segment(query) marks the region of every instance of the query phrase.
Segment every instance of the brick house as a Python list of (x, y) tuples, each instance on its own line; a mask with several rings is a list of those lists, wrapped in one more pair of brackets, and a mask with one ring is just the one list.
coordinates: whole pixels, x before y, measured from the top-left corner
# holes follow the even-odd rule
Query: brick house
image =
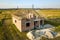
[(40, 17), (39, 13), (38, 15), (36, 11), (31, 9), (32, 10), (25, 9), (27, 10), (17, 10), (12, 16), (12, 18), (13, 22), (20, 31), (20, 32), (27, 31), (28, 31), (35, 28), (39, 29), (41, 25), (45, 24), (44, 23), (44, 19), (41, 17)]

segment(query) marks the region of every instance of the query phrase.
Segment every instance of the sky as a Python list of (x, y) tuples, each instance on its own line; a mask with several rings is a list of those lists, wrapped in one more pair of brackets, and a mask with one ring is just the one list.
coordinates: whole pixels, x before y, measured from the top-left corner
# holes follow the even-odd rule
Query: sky
[(34, 5), (34, 8), (60, 8), (60, 0), (0, 0), (0, 8), (17, 8), (18, 5), (18, 8), (32, 8), (32, 5)]

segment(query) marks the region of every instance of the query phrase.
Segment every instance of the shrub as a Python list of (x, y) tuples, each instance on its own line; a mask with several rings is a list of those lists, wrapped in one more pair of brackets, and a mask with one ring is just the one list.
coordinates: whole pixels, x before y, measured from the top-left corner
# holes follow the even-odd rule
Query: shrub
[(60, 32), (60, 26), (56, 27), (54, 31), (59, 32)]
[(0, 26), (2, 26), (2, 21), (0, 19)]

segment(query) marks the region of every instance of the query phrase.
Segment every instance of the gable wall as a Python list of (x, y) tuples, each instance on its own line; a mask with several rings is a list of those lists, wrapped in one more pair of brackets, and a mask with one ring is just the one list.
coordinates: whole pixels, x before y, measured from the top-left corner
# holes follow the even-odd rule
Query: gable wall
[[(14, 24), (15, 24), (19, 31), (22, 32), (21, 27), (21, 20), (19, 20), (14, 17), (12, 17), (13, 23)], [(15, 21), (16, 19), (16, 23)]]

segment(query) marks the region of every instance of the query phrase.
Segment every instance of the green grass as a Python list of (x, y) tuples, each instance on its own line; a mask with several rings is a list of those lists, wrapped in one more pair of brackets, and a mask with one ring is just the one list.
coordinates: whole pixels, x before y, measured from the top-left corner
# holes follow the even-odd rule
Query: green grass
[(50, 24), (56, 27), (60, 25), (60, 22), (56, 22), (55, 20), (46, 20), (45, 19), (44, 24)]
[(53, 9), (49, 9), (45, 10), (47, 9), (41, 9), (43, 10), (38, 10), (38, 13), (44, 15), (46, 17), (52, 18), (51, 17), (53, 18), (56, 17), (60, 17), (60, 9), (56, 9), (52, 10)]
[(60, 40), (60, 35), (59, 37), (51, 38), (53, 39), (48, 39), (44, 37), (43, 36), (41, 40)]
[(60, 26), (56, 27), (54, 31), (56, 32), (60, 32)]
[[(0, 18), (1, 16), (0, 21), (0, 40), (25, 40), (29, 38), (26, 37), (26, 33), (28, 32), (20, 32), (12, 22), (12, 19), (10, 14), (8, 13), (6, 13), (8, 11), (8, 9), (5, 13), (3, 13), (0, 14)], [(2, 19), (5, 19), (4, 23), (2, 25)], [(6, 18), (5, 16), (6, 14)]]
[(4, 26), (0, 27), (0, 40), (25, 40), (29, 38), (26, 37), (26, 33), (28, 32), (20, 32), (16, 27), (14, 24), (12, 24), (8, 26)]
[[(2, 12), (0, 12), (0, 40), (26, 40), (26, 39), (29, 39), (26, 37), (26, 34), (27, 32), (20, 32), (12, 22), (11, 14), (14, 13), (16, 10), (2, 10)], [(45, 24), (49, 23), (50, 24), (54, 25), (54, 26), (58, 27), (60, 25), (60, 19), (59, 18), (60, 18), (60, 10), (39, 10), (38, 12), (39, 12), (39, 15), (40, 13), (46, 16), (45, 17), (47, 17), (49, 20), (45, 20)], [(5, 20), (5, 24), (2, 24), (2, 19), (4, 19), (6, 14), (6, 20)], [(56, 28), (57, 31), (60, 31), (59, 29), (60, 29), (60, 27), (59, 28)], [(59, 39), (60, 37), (56, 38)], [(51, 15), (51, 16), (48, 16), (48, 15)], [(53, 18), (55, 18), (53, 19)], [(41, 12), (40, 11), (41, 11)], [(58, 18), (58, 19), (57, 19)], [(58, 30), (57, 29), (58, 29)]]

